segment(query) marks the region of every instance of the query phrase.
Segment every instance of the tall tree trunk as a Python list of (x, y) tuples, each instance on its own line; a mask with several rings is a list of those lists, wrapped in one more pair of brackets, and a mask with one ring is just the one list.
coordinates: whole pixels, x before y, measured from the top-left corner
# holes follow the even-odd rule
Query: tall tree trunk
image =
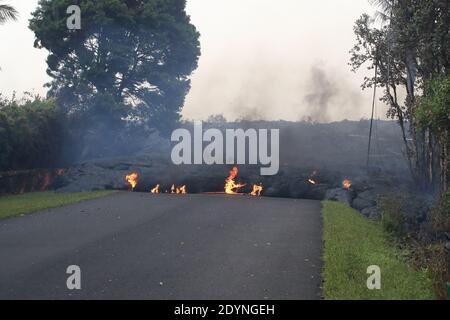
[(407, 73), (406, 82), (407, 95), (406, 102), (407, 112), (410, 128), (411, 136), (413, 140), (413, 151), (415, 163), (415, 172), (416, 170), (415, 178), (417, 185), (423, 190), (430, 190), (431, 188), (430, 177), (428, 169), (427, 160), (429, 154), (428, 145), (426, 142), (426, 133), (425, 129), (419, 127), (416, 123), (414, 115), (415, 113), (415, 84), (417, 73), (417, 64), (413, 49), (411, 48), (406, 50), (405, 60)]
[(450, 131), (446, 130), (443, 137), (441, 144), (441, 155), (440, 159), (441, 175), (441, 193), (443, 194), (449, 190), (450, 176), (450, 148), (449, 135)]

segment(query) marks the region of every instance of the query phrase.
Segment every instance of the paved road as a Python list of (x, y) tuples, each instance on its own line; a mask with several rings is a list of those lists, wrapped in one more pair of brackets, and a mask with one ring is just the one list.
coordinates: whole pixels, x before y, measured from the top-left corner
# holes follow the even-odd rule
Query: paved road
[[(320, 201), (216, 195), (154, 195), (141, 193), (121, 192), (107, 197), (11, 219), (0, 221), (0, 299), (7, 299), (192, 299), (320, 299), (321, 237)], [(81, 290), (69, 291), (66, 286), (68, 265), (78, 265), (81, 269)]]

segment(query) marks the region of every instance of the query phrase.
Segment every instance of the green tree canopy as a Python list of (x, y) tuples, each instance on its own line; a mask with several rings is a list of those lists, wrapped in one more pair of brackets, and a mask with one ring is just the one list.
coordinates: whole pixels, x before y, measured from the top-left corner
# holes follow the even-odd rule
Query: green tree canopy
[[(178, 119), (186, 95), (190, 87), (189, 76), (196, 67), (200, 52), (199, 35), (185, 11), (186, 0), (40, 0), (39, 5), (30, 21), (30, 27), (36, 35), (35, 47), (47, 49), (50, 53), (47, 60), (48, 67), (47, 72), (53, 79), (49, 86), (49, 95), (57, 97), (59, 102), (69, 114), (80, 112), (87, 114), (102, 112), (121, 119), (134, 119), (159, 125), (163, 116), (165, 126)], [(67, 29), (67, 7), (75, 4), (81, 8), (81, 30), (71, 30)], [(112, 102), (107, 105), (97, 106), (98, 98)]]
[(447, 132), (450, 132), (450, 74), (448, 77), (440, 76), (433, 78), (426, 82), (425, 89), (426, 94), (419, 98), (418, 106), (416, 110), (416, 116), (419, 123), (422, 127), (426, 127), (431, 129), (433, 133), (434, 133), (441, 137), (444, 141), (448, 143), (450, 139)]

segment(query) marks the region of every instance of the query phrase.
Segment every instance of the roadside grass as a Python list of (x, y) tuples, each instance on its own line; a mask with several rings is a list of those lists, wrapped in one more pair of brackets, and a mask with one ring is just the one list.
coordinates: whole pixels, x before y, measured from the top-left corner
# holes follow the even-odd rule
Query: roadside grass
[(69, 204), (100, 197), (113, 193), (115, 191), (110, 191), (103, 190), (101, 191), (68, 193), (57, 193), (52, 191), (27, 193), (18, 195), (10, 195), (0, 196), (0, 219), (7, 218), (30, 213), (50, 208), (58, 207)]
[[(383, 229), (381, 224), (370, 220), (362, 216), (355, 210), (341, 203), (329, 201), (324, 201), (322, 210), (324, 222), (323, 237), (325, 242), (323, 251), (324, 267), (322, 272), (323, 282), (323, 297), (327, 299), (348, 300), (366, 300), (375, 299), (386, 300), (419, 299), (434, 299), (433, 280), (428, 270), (415, 270), (408, 264), (405, 252), (396, 247), (395, 243)], [(368, 290), (367, 285), (367, 278), (371, 275), (366, 273), (370, 265), (379, 265), (381, 272), (381, 290)]]

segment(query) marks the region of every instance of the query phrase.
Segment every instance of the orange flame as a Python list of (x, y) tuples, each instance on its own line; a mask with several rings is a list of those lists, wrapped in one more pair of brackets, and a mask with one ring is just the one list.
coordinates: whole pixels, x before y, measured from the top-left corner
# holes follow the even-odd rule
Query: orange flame
[(342, 186), (344, 189), (348, 189), (350, 188), (352, 184), (351, 180), (345, 179), (344, 181), (343, 179)]
[(237, 194), (237, 189), (241, 188), (246, 185), (244, 184), (236, 183), (234, 180), (238, 173), (238, 169), (235, 165), (230, 172), (230, 175), (226, 180), (224, 188), (226, 194)]
[(150, 192), (154, 194), (158, 194), (159, 192), (159, 190), (160, 184), (158, 184), (153, 188), (152, 188)]
[(253, 189), (251, 193), (250, 194), (250, 195), (255, 196), (260, 196), (261, 193), (263, 189), (263, 185), (261, 184), (259, 185), (253, 185)]
[(317, 171), (313, 171), (310, 175), (309, 179), (307, 181), (312, 184), (315, 185), (317, 184), (317, 181), (314, 179), (317, 173)]
[(127, 175), (126, 174), (125, 180), (130, 184), (132, 191), (136, 187), (138, 179), (138, 174), (134, 172)]
[(185, 194), (187, 193), (186, 188), (186, 186), (184, 185), (180, 187), (177, 187), (176, 189), (176, 193), (179, 194)]

